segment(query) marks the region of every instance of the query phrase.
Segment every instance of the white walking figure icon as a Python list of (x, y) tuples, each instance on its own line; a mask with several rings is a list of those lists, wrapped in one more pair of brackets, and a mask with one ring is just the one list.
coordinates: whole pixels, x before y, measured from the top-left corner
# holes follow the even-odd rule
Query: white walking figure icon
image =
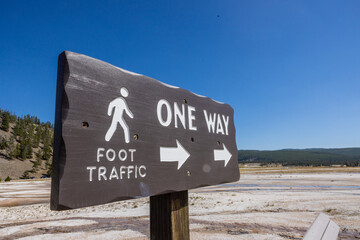
[(106, 141), (110, 141), (117, 128), (117, 124), (119, 123), (121, 127), (122, 127), (124, 132), (125, 142), (128, 143), (130, 142), (130, 137), (129, 128), (125, 121), (123, 116), (125, 112), (130, 118), (134, 117), (133, 113), (129, 109), (125, 99), (129, 94), (128, 90), (126, 88), (122, 87), (120, 90), (120, 92), (123, 97), (119, 97), (110, 102), (109, 106), (108, 107), (108, 114), (110, 117), (113, 111), (113, 108), (115, 108), (111, 125), (106, 134), (105, 139)]

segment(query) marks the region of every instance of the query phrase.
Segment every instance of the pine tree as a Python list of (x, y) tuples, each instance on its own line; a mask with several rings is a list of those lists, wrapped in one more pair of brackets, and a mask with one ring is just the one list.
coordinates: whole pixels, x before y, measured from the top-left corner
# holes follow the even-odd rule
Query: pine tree
[(52, 163), (49, 162), (51, 161), (47, 161), (46, 164), (47, 171), (47, 175), (50, 177), (52, 174)]
[(31, 159), (33, 156), (33, 152), (31, 143), (30, 139), (27, 139), (25, 142), (25, 146), (26, 158)]
[(33, 137), (32, 144), (32, 145), (34, 148), (38, 148), (40, 143), (41, 135), (41, 127), (39, 126), (37, 126), (35, 130), (35, 133)]
[(48, 141), (47, 140), (44, 144), (42, 159), (47, 160), (49, 160), (51, 156), (51, 150), (50, 145)]
[(18, 125), (20, 125), (18, 120), (17, 119), (15, 126), (13, 130), (13, 134), (16, 136), (19, 136), (20, 134), (20, 126)]
[(20, 157), (23, 161), (24, 160), (26, 159), (27, 155), (26, 156), (25, 146), (22, 150), (21, 148)]
[(14, 156), (17, 158), (21, 158), (21, 152), (22, 154), (21, 149), (21, 147), (19, 143), (18, 144), (17, 142), (16, 147), (14, 151)]
[(16, 119), (16, 115), (12, 114), (10, 114), (10, 123), (15, 123), (17, 118)]
[(8, 130), (9, 132), (9, 127), (10, 119), (9, 112), (3, 112), (2, 115), (2, 122), (1, 129), (7, 132)]
[(44, 131), (43, 129), (42, 134), (43, 148), (43, 152), (42, 159), (47, 160), (49, 160), (51, 156), (51, 140), (52, 138), (48, 123), (44, 125)]
[(9, 140), (8, 143), (8, 147), (6, 149), (7, 154), (10, 159), (12, 159), (16, 157), (16, 149), (14, 144), (15, 140), (15, 137), (12, 135)]
[(38, 168), (41, 164), (41, 160), (39, 154), (36, 154), (36, 161), (33, 162), (33, 167), (32, 165), (33, 169), (38, 169)]
[(3, 150), (7, 148), (8, 146), (8, 142), (5, 137), (2, 137), (2, 139), (0, 143), (0, 149)]

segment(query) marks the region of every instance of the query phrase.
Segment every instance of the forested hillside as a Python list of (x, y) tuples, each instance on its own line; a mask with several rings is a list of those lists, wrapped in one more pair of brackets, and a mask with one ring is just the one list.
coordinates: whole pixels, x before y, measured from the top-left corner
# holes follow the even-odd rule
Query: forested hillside
[[(7, 111), (0, 109), (0, 155), (1, 161), (0, 178), (6, 176), (5, 169), (10, 166), (18, 167), (18, 169), (9, 169), (9, 172), (13, 173), (11, 178), (25, 178), (38, 177), (42, 175), (51, 175), (51, 165), (53, 138), (53, 125), (49, 122), (43, 123), (36, 117), (28, 115), (19, 117)], [(13, 176), (19, 174), (17, 170), (26, 165), (28, 167), (18, 176)], [(25, 163), (21, 166), (21, 162)]]
[(260, 163), (264, 165), (269, 164), (280, 164), (286, 166), (296, 165), (297, 166), (328, 166), (333, 165), (356, 166), (360, 166), (360, 148), (350, 148), (328, 149), (315, 148), (313, 149), (304, 149), (300, 150), (296, 149), (288, 149), (273, 151), (242, 150), (238, 150), (238, 159), (239, 163)]

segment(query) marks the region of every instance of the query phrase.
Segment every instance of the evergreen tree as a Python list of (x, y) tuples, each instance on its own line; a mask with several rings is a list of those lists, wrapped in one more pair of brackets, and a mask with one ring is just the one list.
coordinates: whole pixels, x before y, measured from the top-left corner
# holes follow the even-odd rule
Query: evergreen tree
[(5, 137), (2, 137), (2, 139), (0, 143), (0, 149), (3, 150), (7, 148), (8, 146), (8, 142)]
[(13, 132), (15, 136), (19, 136), (20, 134), (20, 125), (19, 120), (16, 120), (16, 122)]
[(26, 158), (31, 159), (33, 157), (33, 153), (32, 146), (30, 139), (28, 138), (27, 140), (26, 138), (25, 145)]
[(49, 160), (51, 156), (51, 146), (52, 136), (50, 131), (49, 126), (48, 124), (45, 124), (42, 133), (43, 151), (42, 159), (47, 160)]
[(51, 156), (51, 150), (50, 145), (48, 141), (47, 140), (44, 144), (42, 159), (47, 160), (49, 160)]
[(25, 160), (27, 156), (26, 154), (25, 147), (21, 149), (20, 154), (20, 158), (23, 160)]
[(34, 134), (32, 142), (32, 146), (35, 148), (38, 148), (40, 143), (41, 137), (41, 127), (39, 126), (37, 126), (35, 130), (35, 134)]
[(12, 135), (9, 140), (8, 143), (8, 145), (6, 149), (6, 152), (9, 158), (12, 159), (16, 157), (16, 153), (15, 151), (16, 149), (14, 144), (15, 140), (15, 137)]
[(3, 112), (2, 115), (2, 122), (1, 129), (7, 132), (8, 131), (9, 131), (10, 118), (9, 113), (10, 112)]
[(12, 114), (10, 114), (10, 123), (15, 123), (17, 118), (16, 115)]
[(18, 144), (17, 142), (16, 147), (14, 152), (14, 156), (17, 158), (21, 158), (21, 152), (22, 154), (21, 149), (19, 142)]
[(47, 175), (50, 176), (52, 175), (52, 163), (49, 162), (51, 161), (47, 161), (46, 164), (47, 171)]
[(38, 168), (41, 164), (41, 160), (39, 154), (36, 154), (36, 161), (33, 162), (33, 167), (32, 165), (33, 169), (38, 169)]

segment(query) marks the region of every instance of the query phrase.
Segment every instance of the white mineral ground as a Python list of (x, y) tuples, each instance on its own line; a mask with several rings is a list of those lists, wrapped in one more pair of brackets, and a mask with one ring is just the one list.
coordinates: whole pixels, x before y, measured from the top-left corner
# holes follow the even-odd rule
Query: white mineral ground
[[(309, 169), (296, 170), (283, 168), (282, 171), (265, 169), (257, 171), (244, 171), (239, 182), (234, 183), (191, 190), (189, 196), (190, 226), (190, 235), (192, 239), (301, 239), (318, 214), (322, 212), (329, 215), (331, 219), (339, 225), (341, 230), (339, 239), (360, 239), (360, 168), (339, 171), (333, 170), (328, 171)], [(114, 203), (98, 206), (59, 212), (49, 211), (50, 180), (42, 181), (19, 181), (7, 183), (0, 183), (0, 239), (149, 239), (149, 199), (145, 198)]]

